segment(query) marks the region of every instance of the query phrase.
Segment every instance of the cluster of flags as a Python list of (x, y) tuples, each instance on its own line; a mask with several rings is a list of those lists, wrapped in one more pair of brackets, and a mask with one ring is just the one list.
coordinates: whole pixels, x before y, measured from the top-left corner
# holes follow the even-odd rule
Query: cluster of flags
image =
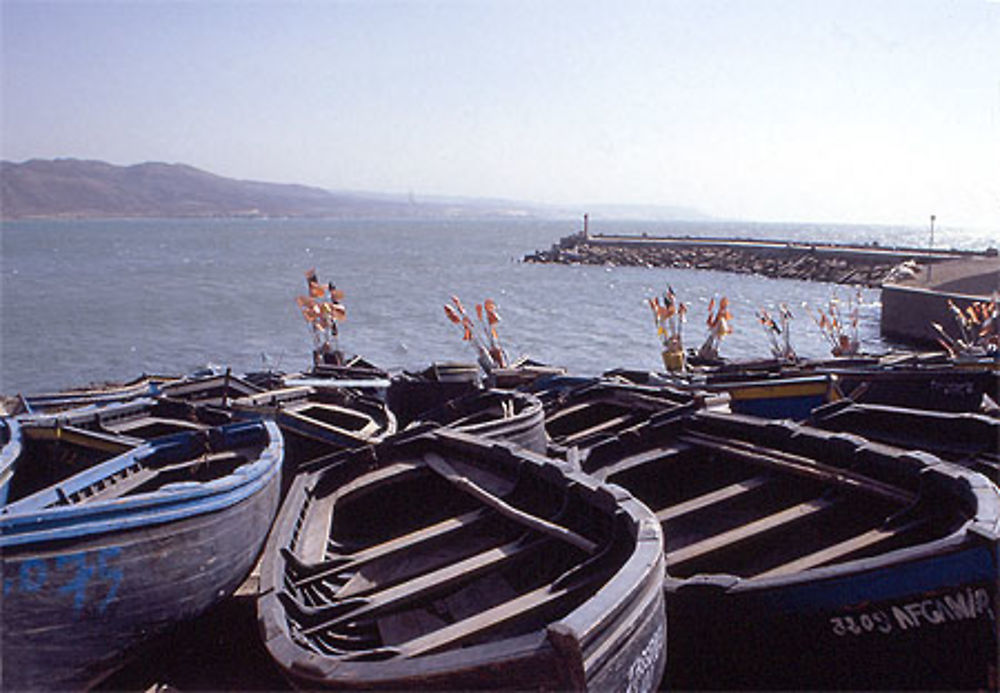
[(296, 303), (299, 307), (306, 322), (310, 328), (314, 343), (314, 352), (318, 354), (339, 352), (337, 322), (346, 320), (346, 309), (341, 302), (344, 296), (344, 292), (336, 288), (331, 281), (325, 286), (319, 282), (315, 269), (310, 269), (305, 273), (309, 295), (301, 295), (296, 298)]
[(661, 340), (664, 350), (668, 352), (683, 352), (682, 327), (686, 318), (687, 308), (686, 304), (678, 301), (672, 288), (668, 286), (667, 292), (661, 297), (648, 298), (648, 303), (652, 311), (658, 335)]
[[(992, 301), (977, 301), (962, 309), (949, 300), (949, 307), (961, 334), (953, 338), (939, 323), (932, 323), (942, 346), (951, 356), (1000, 352), (1000, 295), (994, 294)], [(331, 283), (325, 285), (320, 282), (314, 268), (305, 272), (309, 295), (298, 295), (296, 302), (312, 334), (316, 355), (339, 353), (337, 323), (346, 319), (346, 310), (342, 302), (345, 294)], [(482, 365), (487, 371), (508, 366), (508, 360), (497, 331), (500, 320), (495, 301), (489, 299), (475, 305), (476, 325), (457, 296), (451, 296), (450, 302), (443, 305), (447, 318), (463, 329), (462, 339), (472, 344)], [(861, 294), (848, 302), (846, 312), (841, 310), (841, 301), (835, 297), (829, 302), (827, 309), (817, 308), (814, 314), (803, 304), (829, 343), (834, 356), (854, 355), (860, 351), (860, 341), (858, 331)], [(679, 354), (682, 369), (684, 352), (682, 334), (688, 311), (687, 305), (680, 301), (669, 285), (664, 295), (647, 299), (665, 355)], [(767, 334), (773, 356), (784, 361), (793, 361), (797, 358), (790, 339), (790, 323), (794, 316), (786, 303), (781, 303), (776, 318), (763, 308), (756, 315)], [(705, 360), (719, 359), (719, 348), (724, 337), (732, 332), (728, 298), (710, 299), (706, 321), (707, 336), (696, 355)]]
[[(479, 326), (478, 330), (458, 297), (453, 295), (450, 304), (444, 304), (444, 311), (449, 320), (463, 328), (463, 341), (471, 342), (476, 350), (479, 362), (487, 372), (497, 368), (505, 368), (508, 364), (507, 357), (502, 347), (496, 327), (500, 320), (495, 301), (487, 299), (481, 304), (474, 305)], [(482, 331), (482, 338), (478, 334)]]
[(758, 310), (758, 318), (764, 329), (769, 341), (772, 355), (779, 360), (791, 362), (796, 360), (796, 354), (790, 343), (790, 322), (793, 317), (792, 313), (787, 304), (782, 303), (779, 307), (779, 318), (780, 324), (764, 309)]
[(976, 301), (968, 305), (964, 311), (949, 299), (948, 306), (959, 329), (960, 337), (952, 338), (939, 323), (932, 323), (933, 328), (940, 334), (938, 341), (951, 356), (964, 355), (994, 354), (1000, 351), (1000, 296), (995, 292), (991, 301)]
[(708, 328), (708, 333), (706, 339), (698, 351), (698, 357), (707, 360), (716, 360), (719, 356), (719, 349), (723, 338), (733, 332), (730, 322), (732, 318), (727, 297), (722, 296), (717, 303), (715, 297), (710, 300), (706, 324)]
[(859, 326), (859, 312), (861, 300), (860, 291), (856, 297), (849, 300), (846, 316), (842, 314), (840, 308), (840, 301), (836, 297), (830, 300), (827, 312), (820, 308), (816, 308), (816, 314), (812, 316), (817, 325), (831, 347), (831, 353), (835, 356), (845, 356), (857, 354), (860, 349)]

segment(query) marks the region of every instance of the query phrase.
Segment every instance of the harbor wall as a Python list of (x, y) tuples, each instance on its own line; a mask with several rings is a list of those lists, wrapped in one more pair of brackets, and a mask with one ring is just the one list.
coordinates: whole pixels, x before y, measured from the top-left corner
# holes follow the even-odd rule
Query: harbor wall
[(959, 330), (952, 312), (948, 305), (949, 300), (962, 310), (973, 302), (987, 300), (988, 297), (938, 291), (920, 287), (886, 284), (881, 289), (881, 311), (880, 326), (882, 335), (888, 339), (902, 343), (930, 346), (939, 346), (939, 333), (933, 328), (932, 323), (939, 323), (951, 337), (960, 337)]
[(549, 249), (526, 255), (523, 262), (685, 268), (756, 274), (765, 276), (882, 288), (881, 334), (890, 340), (925, 346), (938, 346), (938, 334), (931, 324), (937, 322), (953, 337), (959, 337), (958, 328), (948, 304), (950, 300), (963, 309), (974, 301), (989, 301), (994, 291), (1000, 290), (1000, 259), (995, 248), (984, 251), (940, 250), (859, 245), (723, 238), (707, 238), (591, 235), (585, 230), (563, 238)]
[(815, 243), (715, 238), (690, 238), (635, 236), (601, 236), (579, 233), (564, 238), (547, 250), (524, 256), (524, 262), (687, 268), (758, 274), (765, 276), (877, 287), (910, 271), (900, 265), (908, 261), (924, 264), (983, 254), (970, 251), (935, 250)]

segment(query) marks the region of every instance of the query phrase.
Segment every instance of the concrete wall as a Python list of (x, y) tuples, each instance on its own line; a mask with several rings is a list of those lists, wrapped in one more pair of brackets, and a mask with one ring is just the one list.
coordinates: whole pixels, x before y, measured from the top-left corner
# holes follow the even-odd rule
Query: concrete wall
[(938, 333), (932, 328), (932, 322), (937, 322), (953, 337), (959, 336), (959, 328), (948, 306), (949, 299), (963, 309), (972, 302), (990, 300), (986, 297), (963, 294), (940, 292), (919, 288), (890, 284), (882, 286), (881, 297), (881, 332), (884, 338), (902, 342), (923, 345), (937, 345)]

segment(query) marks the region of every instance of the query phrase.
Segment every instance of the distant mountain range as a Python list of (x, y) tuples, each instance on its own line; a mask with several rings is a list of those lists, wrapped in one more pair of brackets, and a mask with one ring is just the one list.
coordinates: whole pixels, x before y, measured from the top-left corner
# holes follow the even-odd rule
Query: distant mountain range
[[(373, 217), (481, 218), (486, 217), (565, 218), (579, 216), (580, 211), (500, 200), (453, 198), (428, 198), (417, 200), (409, 196), (332, 191), (301, 185), (239, 180), (219, 176), (187, 165), (150, 162), (129, 166), (119, 166), (99, 161), (70, 159), (32, 160), (21, 163), (0, 161), (0, 218), (11, 220), (32, 218), (201, 217), (287, 217), (348, 218)], [(589, 211), (616, 218), (705, 219), (704, 215), (692, 210), (668, 207), (593, 206)]]

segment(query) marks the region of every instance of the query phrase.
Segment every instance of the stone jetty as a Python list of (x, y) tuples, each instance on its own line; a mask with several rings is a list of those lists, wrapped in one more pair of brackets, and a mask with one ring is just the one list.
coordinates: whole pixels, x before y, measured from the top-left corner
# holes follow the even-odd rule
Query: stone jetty
[(876, 245), (857, 245), (721, 238), (627, 236), (595, 235), (582, 231), (562, 239), (549, 249), (526, 255), (523, 262), (687, 268), (757, 274), (765, 276), (877, 287), (888, 281), (902, 279), (919, 271), (918, 267), (949, 260), (990, 254), (967, 251), (888, 247)]

